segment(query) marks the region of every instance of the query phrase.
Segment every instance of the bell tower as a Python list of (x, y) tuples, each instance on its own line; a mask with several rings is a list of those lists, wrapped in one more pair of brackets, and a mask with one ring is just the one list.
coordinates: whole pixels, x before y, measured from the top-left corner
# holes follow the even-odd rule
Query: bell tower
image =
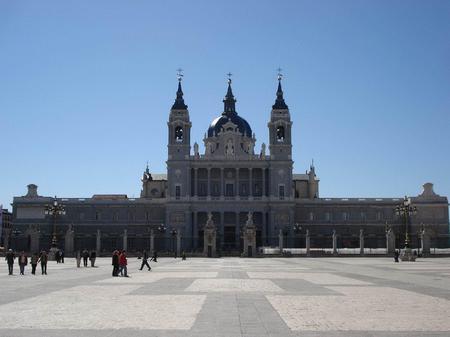
[(279, 200), (288, 200), (293, 197), (292, 186), (292, 172), (293, 168), (291, 130), (292, 123), (289, 110), (284, 98), (281, 84), (282, 78), (281, 69), (278, 69), (278, 86), (276, 94), (276, 99), (271, 111), (271, 117), (268, 124), (269, 132), (270, 171), (270, 186), (271, 196)]
[(292, 123), (288, 107), (285, 102), (281, 85), (282, 75), (280, 72), (278, 75), (278, 88), (276, 94), (276, 99), (275, 103), (272, 107), (270, 123), (268, 123), (269, 133), (269, 147), (270, 155), (272, 160), (292, 160), (292, 152), (291, 129)]
[(178, 88), (175, 101), (170, 111), (168, 126), (168, 160), (182, 160), (189, 159), (190, 151), (190, 134), (191, 124), (187, 105), (185, 103), (183, 97), (183, 93), (181, 84), (182, 78), (181, 70), (178, 71)]
[(178, 70), (178, 87), (175, 101), (170, 111), (168, 126), (168, 149), (167, 172), (168, 186), (167, 195), (170, 199), (177, 200), (184, 200), (188, 195), (188, 184), (190, 177), (190, 170), (188, 169), (190, 161), (190, 136), (191, 124), (188, 110), (183, 98), (183, 93), (181, 84), (182, 80), (182, 75), (181, 70)]

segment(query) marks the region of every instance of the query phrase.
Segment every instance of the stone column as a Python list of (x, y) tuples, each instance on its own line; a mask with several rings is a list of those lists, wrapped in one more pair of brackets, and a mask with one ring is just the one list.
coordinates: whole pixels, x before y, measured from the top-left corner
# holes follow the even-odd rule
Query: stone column
[(235, 196), (238, 197), (240, 196), (239, 185), (239, 168), (236, 168), (236, 189), (235, 189), (236, 191)]
[(127, 229), (124, 229), (123, 238), (123, 250), (127, 251), (127, 245), (128, 241), (126, 240), (128, 240), (127, 233)]
[(154, 240), (155, 238), (154, 231), (155, 230), (151, 229), (150, 234), (150, 252), (152, 255), (155, 249), (154, 248)]
[(220, 212), (220, 217), (219, 230), (218, 228), (220, 235), (220, 248), (222, 251), (224, 244), (224, 212)]
[(211, 168), (208, 167), (207, 170), (207, 197), (210, 197), (211, 195)]
[(254, 257), (257, 255), (256, 248), (256, 228), (253, 222), (253, 216), (251, 212), (249, 212), (248, 215), (247, 221), (244, 227), (243, 236), (243, 246), (244, 244), (242, 256), (245, 257)]
[(389, 255), (393, 255), (395, 251), (395, 235), (391, 228), (390, 229), (386, 231), (386, 254)]
[(198, 212), (194, 211), (193, 214), (193, 225), (192, 223), (193, 229), (193, 241), (194, 249), (195, 251), (198, 247)]
[(220, 173), (221, 171), (220, 178), (220, 195), (223, 200), (224, 192), (224, 185), (225, 187), (224, 178), (224, 168), (220, 168)]
[(265, 173), (266, 169), (264, 168), (262, 168), (262, 196), (265, 197), (266, 195), (266, 182), (265, 178), (266, 180)]
[(189, 199), (191, 196), (192, 178), (191, 176), (192, 172), (190, 167), (187, 167), (187, 177), (188, 181), (187, 188), (187, 195), (186, 195)]
[(306, 231), (305, 241), (306, 253), (307, 256), (310, 256), (310, 234), (308, 228)]
[(198, 193), (198, 168), (194, 168), (194, 196), (197, 197)]
[(338, 254), (337, 247), (337, 237), (336, 230), (333, 230), (332, 237), (333, 253), (333, 255), (337, 255)]
[(266, 214), (264, 210), (262, 213), (261, 211), (262, 219), (262, 230), (261, 237), (263, 245), (266, 245), (267, 243), (267, 237), (266, 235), (267, 231), (266, 226), (267, 226), (266, 219)]
[(181, 240), (182, 236), (181, 233), (181, 229), (178, 229), (176, 239), (177, 248), (176, 246), (177, 252), (177, 256), (181, 256)]
[(70, 225), (65, 235), (65, 255), (68, 256), (72, 256), (74, 252), (74, 231), (72, 226)]
[(252, 172), (252, 168), (249, 168), (249, 196), (252, 197), (253, 197), (253, 181), (252, 176), (253, 176)]
[(362, 229), (360, 229), (360, 255), (364, 255), (364, 230)]
[(30, 240), (30, 253), (38, 253), (39, 251), (39, 238), (40, 234), (36, 227), (32, 227), (34, 228), (30, 228), (24, 233), (29, 236)]
[(430, 254), (430, 236), (428, 232), (424, 229), (421, 233), (421, 244), (422, 256), (429, 256)]
[(241, 247), (240, 246), (240, 242), (241, 236), (240, 238), (241, 233), (240, 228), (240, 221), (239, 212), (237, 212), (236, 214), (235, 212), (236, 221), (235, 219), (236, 224), (235, 231), (235, 246), (238, 248), (243, 248)]
[(215, 257), (216, 255), (216, 230), (212, 217), (212, 213), (208, 213), (208, 218), (206, 223), (204, 227), (204, 246), (203, 250), (204, 256), (211, 257)]
[(96, 236), (96, 250), (97, 256), (100, 256), (101, 250), (101, 232), (98, 228)]
[(281, 228), (279, 231), (278, 237), (279, 241), (279, 245), (280, 255), (283, 251), (283, 233)]

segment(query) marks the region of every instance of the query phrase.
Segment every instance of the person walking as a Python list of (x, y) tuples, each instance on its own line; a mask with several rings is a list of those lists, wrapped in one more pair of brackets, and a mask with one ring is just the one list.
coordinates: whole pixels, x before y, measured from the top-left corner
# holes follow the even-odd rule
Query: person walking
[(143, 251), (142, 261), (140, 269), (141, 271), (145, 265), (146, 266), (148, 267), (148, 271), (151, 271), (151, 268), (148, 262), (148, 258), (149, 258), (148, 254), (146, 250)]
[(5, 260), (7, 261), (8, 267), (8, 271), (9, 275), (13, 275), (13, 267), (15, 256), (13, 251), (11, 250), (13, 249), (9, 249), (5, 256)]
[(18, 261), (20, 270), (20, 274), (23, 275), (24, 275), (25, 266), (28, 264), (28, 258), (24, 251), (22, 251), (19, 256)]
[(153, 255), (150, 261), (154, 260), (152, 261), (157, 262), (157, 256), (158, 258), (157, 253), (156, 249), (153, 253)]
[(91, 263), (91, 267), (94, 267), (96, 258), (96, 252), (97, 251), (93, 250), (90, 252), (90, 256), (89, 258)]
[(32, 274), (35, 275), (36, 269), (38, 262), (39, 257), (38, 257), (37, 253), (33, 253), (30, 260), (31, 265), (32, 269)]
[(76, 260), (77, 268), (80, 268), (81, 262), (81, 254), (80, 250), (77, 250), (76, 255)]
[(113, 253), (112, 258), (112, 264), (113, 268), (112, 275), (113, 277), (117, 277), (119, 273), (119, 253), (116, 249)]
[(400, 256), (399, 250), (396, 249), (394, 253), (394, 260), (397, 264), (399, 261), (399, 254)]
[(89, 251), (88, 253), (87, 249), (84, 249), (82, 254), (84, 267), (87, 267), (88, 265)]
[(60, 257), (61, 263), (64, 263), (64, 250), (61, 249), (60, 252)]
[(60, 262), (60, 250), (58, 249), (55, 253), (55, 259), (58, 265)]
[(127, 270), (127, 259), (126, 252), (127, 251), (123, 250), (119, 257), (120, 274), (125, 277), (128, 277)]
[(45, 250), (43, 250), (40, 255), (38, 262), (40, 261), (41, 265), (42, 276), (43, 275), (47, 275), (47, 268), (48, 256)]

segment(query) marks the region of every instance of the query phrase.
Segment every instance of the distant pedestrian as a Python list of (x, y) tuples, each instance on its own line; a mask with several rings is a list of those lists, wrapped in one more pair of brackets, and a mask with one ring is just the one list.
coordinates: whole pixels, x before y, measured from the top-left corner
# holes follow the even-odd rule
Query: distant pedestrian
[(152, 261), (157, 262), (158, 255), (156, 249), (153, 253), (153, 255), (150, 261), (154, 260)]
[(64, 250), (60, 250), (60, 257), (61, 263), (64, 263)]
[(81, 262), (81, 254), (80, 250), (77, 250), (76, 255), (76, 260), (77, 268), (80, 268)]
[(32, 269), (32, 274), (35, 275), (36, 269), (38, 262), (39, 257), (38, 257), (37, 253), (33, 253), (30, 260), (31, 265)]
[(42, 275), (47, 275), (47, 268), (48, 256), (45, 250), (44, 249), (41, 253), (38, 261), (40, 261), (41, 267)]
[(182, 255), (182, 260), (186, 260), (186, 255), (184, 251), (183, 250), (181, 257)]
[(142, 259), (142, 263), (140, 269), (141, 271), (145, 265), (146, 266), (148, 267), (148, 271), (152, 270), (151, 269), (151, 268), (148, 262), (148, 258), (149, 258), (148, 254), (146, 250), (144, 250), (143, 253)]
[(119, 257), (119, 262), (120, 272), (121, 276), (128, 277), (127, 270), (127, 259), (126, 252), (127, 251), (123, 250)]
[(119, 273), (119, 253), (116, 249), (113, 253), (112, 258), (112, 264), (113, 268), (112, 275), (113, 277), (117, 277)]
[(24, 275), (25, 266), (28, 264), (28, 258), (24, 251), (22, 251), (19, 256), (18, 261), (20, 270), (20, 274), (23, 275)]
[(96, 251), (94, 250), (92, 250), (89, 257), (91, 263), (91, 267), (94, 267), (96, 258)]
[(7, 261), (8, 267), (8, 271), (9, 275), (13, 275), (13, 267), (15, 256), (14, 251), (13, 253), (12, 249), (9, 249), (5, 256), (5, 260)]
[(58, 264), (60, 263), (60, 250), (58, 249), (55, 253), (55, 259)]
[(82, 253), (84, 267), (87, 267), (88, 265), (88, 263), (89, 253), (87, 249), (84, 249)]
[(395, 250), (394, 255), (394, 260), (397, 264), (399, 261), (399, 254), (400, 256), (399, 250)]

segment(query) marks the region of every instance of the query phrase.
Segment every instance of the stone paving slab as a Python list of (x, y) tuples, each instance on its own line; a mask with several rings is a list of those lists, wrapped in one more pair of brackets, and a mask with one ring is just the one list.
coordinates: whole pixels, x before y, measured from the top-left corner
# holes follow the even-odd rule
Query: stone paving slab
[(67, 259), (65, 264), (49, 263), (48, 275), (31, 275), (28, 267), (25, 276), (19, 276), (16, 264), (14, 276), (8, 276), (5, 262), (0, 260), (0, 337), (51, 337), (55, 336), (116, 337), (127, 336), (216, 337), (266, 337), (344, 337), (360, 336), (381, 337), (450, 336), (450, 304), (450, 258), (420, 259), (415, 263), (394, 263), (391, 258), (266, 258), (262, 259), (232, 258), (211, 259), (201, 258), (188, 259), (160, 258), (157, 263), (151, 263), (152, 271), (139, 271), (141, 260), (129, 259), (128, 270), (131, 278), (111, 278), (111, 259), (98, 258), (98, 268), (76, 268), (74, 259)]

